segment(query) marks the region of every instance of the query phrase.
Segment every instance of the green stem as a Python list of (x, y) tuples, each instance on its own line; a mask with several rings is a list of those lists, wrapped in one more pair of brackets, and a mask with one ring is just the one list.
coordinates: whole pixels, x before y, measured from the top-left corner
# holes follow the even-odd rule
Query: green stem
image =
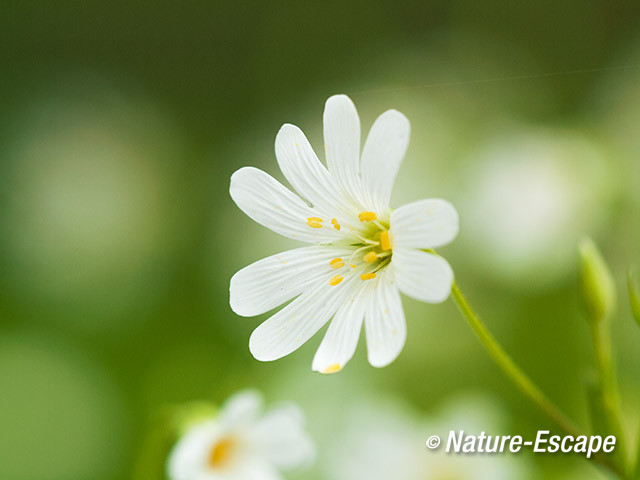
[[(466, 319), (491, 357), (504, 373), (520, 390), (526, 396), (532, 401), (566, 434), (576, 437), (584, 434), (560, 410), (530, 379), (514, 362), (511, 358), (502, 348), (469, 304), (455, 281), (452, 287), (452, 296), (462, 314)], [(609, 457), (602, 455), (597, 455), (592, 458), (621, 477), (625, 478), (619, 467), (610, 461)]]
[(576, 436), (580, 434), (578, 429), (547, 397), (512, 360), (499, 344), (470, 306), (457, 284), (453, 283), (452, 295), (461, 312), (468, 322), (489, 354), (506, 375), (517, 385), (519, 389), (543, 410), (556, 424), (562, 430), (567, 434)]
[(604, 413), (608, 426), (609, 433), (616, 436), (618, 445), (618, 455), (623, 465), (627, 468), (626, 443), (622, 426), (620, 406), (620, 399), (613, 358), (611, 344), (609, 323), (607, 319), (601, 319), (597, 321), (590, 322), (592, 327), (591, 329), (594, 352), (594, 359), (597, 376), (600, 384)]

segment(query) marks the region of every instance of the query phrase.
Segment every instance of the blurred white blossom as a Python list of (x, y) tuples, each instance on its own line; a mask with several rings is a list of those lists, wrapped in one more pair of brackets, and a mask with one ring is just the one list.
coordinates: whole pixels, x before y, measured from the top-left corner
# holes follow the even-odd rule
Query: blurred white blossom
[(464, 244), (468, 260), (483, 269), (485, 274), (527, 288), (548, 287), (575, 269), (575, 247), (579, 239), (586, 233), (593, 235), (605, 226), (610, 211), (613, 172), (607, 168), (605, 154), (599, 146), (582, 135), (566, 132), (546, 132), (527, 130), (504, 133), (470, 158), (474, 161), (468, 171), (468, 178), (461, 192), (460, 212), (465, 223)]
[(262, 397), (254, 391), (244, 391), (230, 397), (216, 416), (201, 420), (189, 427), (171, 450), (167, 463), (167, 475), (172, 480), (277, 480), (282, 478), (280, 473), (300, 468), (310, 463), (315, 457), (314, 445), (304, 429), (304, 417), (296, 405), (283, 405), (264, 412)]
[[(432, 418), (421, 417), (407, 409), (392, 405), (367, 402), (352, 409), (344, 426), (345, 432), (326, 457), (326, 478), (337, 480), (352, 480), (356, 478), (371, 480), (516, 480), (529, 479), (530, 463), (521, 456), (514, 458), (507, 455), (455, 455), (444, 452), (449, 430), (464, 430), (466, 434), (478, 434), (483, 431), (493, 434), (501, 432), (503, 418), (486, 402), (475, 395), (447, 403), (448, 407)], [(425, 445), (426, 439), (435, 434), (440, 436), (442, 442), (438, 450), (429, 450)]]

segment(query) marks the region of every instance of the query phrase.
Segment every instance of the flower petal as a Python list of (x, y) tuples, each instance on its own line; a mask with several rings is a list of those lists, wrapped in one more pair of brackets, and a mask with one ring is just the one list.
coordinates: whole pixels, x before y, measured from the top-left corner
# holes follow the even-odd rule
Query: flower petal
[(455, 209), (449, 202), (439, 199), (426, 199), (407, 204), (393, 211), (391, 215), (391, 232), (393, 236), (394, 247), (423, 248), (434, 248), (448, 244), (457, 236), (459, 229), (458, 215)]
[(246, 427), (256, 421), (262, 412), (264, 404), (262, 395), (256, 391), (252, 390), (246, 390), (237, 393), (226, 400), (220, 411), (220, 421), (224, 428), (230, 429)]
[(339, 238), (339, 233), (330, 226), (330, 219), (323, 219), (322, 228), (313, 228), (307, 223), (307, 219), (314, 217), (319, 217), (320, 213), (307, 205), (304, 201), (287, 189), (268, 174), (258, 169), (251, 167), (243, 167), (234, 173), (231, 178), (230, 193), (235, 202), (250, 218), (268, 228), (286, 237), (310, 243), (329, 243)]
[(230, 283), (230, 305), (234, 312), (242, 316), (252, 316), (264, 313), (288, 301), (301, 293), (312, 285), (317, 284), (320, 279), (336, 273), (330, 266), (329, 262), (336, 258), (346, 258), (351, 254), (352, 249), (340, 249), (327, 246), (311, 246), (283, 252), (258, 261), (242, 269), (233, 276)]
[(360, 140), (361, 130), (359, 117), (355, 106), (349, 97), (345, 95), (334, 95), (327, 100), (323, 117), (325, 152), (328, 168), (340, 186), (355, 202), (360, 203), (362, 198), (359, 172), (360, 168)]
[(349, 299), (339, 308), (331, 322), (323, 340), (315, 355), (312, 366), (312, 370), (324, 373), (332, 373), (341, 370), (354, 355), (360, 334), (369, 297), (358, 292), (354, 294), (354, 297)]
[(445, 259), (437, 255), (417, 250), (405, 248), (394, 248), (393, 252), (392, 263), (398, 288), (406, 295), (415, 299), (431, 303), (439, 303), (445, 301), (450, 295), (454, 277), (452, 269)]
[(386, 271), (379, 279), (369, 299), (365, 320), (365, 329), (367, 344), (368, 358), (371, 365), (375, 367), (383, 367), (395, 360), (403, 348), (406, 338), (406, 323), (398, 289), (394, 283), (390, 281), (390, 272)]
[(365, 196), (369, 205), (380, 215), (384, 215), (387, 211), (394, 181), (408, 146), (410, 133), (410, 125), (408, 119), (401, 113), (395, 110), (389, 110), (378, 117), (370, 131), (362, 153), (361, 173)]
[(197, 477), (197, 480), (218, 480), (222, 479), (227, 480), (285, 480), (273, 465), (270, 464), (267, 460), (259, 458), (245, 458), (242, 462), (238, 462), (232, 466), (232, 469), (228, 469), (221, 474), (207, 472), (204, 477)]
[(284, 404), (269, 411), (259, 420), (250, 433), (250, 437), (263, 456), (272, 464), (285, 471), (295, 469), (310, 464), (315, 457), (315, 450), (314, 445), (305, 430), (305, 421), (303, 413), (298, 406), (291, 404)]
[(338, 220), (344, 220), (340, 217), (346, 215), (350, 216), (349, 220), (353, 222), (353, 215), (345, 209), (345, 201), (342, 192), (333, 177), (317, 157), (303, 132), (296, 126), (289, 124), (284, 124), (276, 136), (275, 147), (276, 155), (280, 168), (288, 182), (293, 186), (300, 196), (310, 203), (324, 216), (330, 218), (338, 216)]
[(339, 307), (354, 290), (353, 278), (344, 280), (340, 285), (331, 286), (328, 282), (323, 282), (311, 289), (306, 291), (281, 310), (268, 319), (255, 329), (250, 338), (250, 350), (254, 357), (261, 361), (272, 361), (287, 355), (297, 349), (319, 330), (335, 313)]
[(173, 447), (168, 456), (166, 468), (167, 477), (173, 480), (191, 480), (195, 478), (200, 478), (206, 467), (206, 461), (208, 452), (211, 447), (224, 433), (219, 422), (215, 420), (210, 420), (190, 427)]

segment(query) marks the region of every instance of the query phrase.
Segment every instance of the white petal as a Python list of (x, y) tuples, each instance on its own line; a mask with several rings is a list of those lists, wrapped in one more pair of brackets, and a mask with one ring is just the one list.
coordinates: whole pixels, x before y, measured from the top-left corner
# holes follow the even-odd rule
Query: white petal
[(322, 278), (326, 277), (329, 272), (336, 273), (329, 268), (329, 262), (335, 258), (347, 258), (353, 250), (335, 248), (328, 246), (311, 246), (288, 251), (271, 256), (254, 263), (242, 269), (233, 276), (230, 283), (230, 305), (234, 312), (243, 316), (252, 316), (264, 313), (288, 301), (301, 293)]
[(396, 285), (390, 281), (388, 270), (377, 282), (376, 287), (370, 296), (365, 319), (365, 330), (369, 363), (375, 367), (384, 367), (396, 359), (405, 344), (406, 336), (406, 323), (399, 293)]
[(394, 181), (408, 146), (410, 133), (410, 125), (408, 119), (401, 113), (395, 110), (389, 110), (378, 117), (370, 131), (362, 153), (361, 173), (365, 195), (368, 203), (374, 211), (380, 215), (386, 214), (388, 207)]
[(454, 276), (451, 267), (445, 259), (436, 255), (417, 250), (396, 247), (393, 251), (392, 264), (398, 288), (406, 295), (415, 299), (431, 303), (439, 303), (445, 301), (450, 295)]
[(314, 206), (323, 216), (336, 217), (341, 220), (340, 216), (344, 210), (345, 202), (342, 192), (334, 179), (317, 157), (303, 132), (296, 126), (289, 124), (284, 124), (276, 136), (275, 148), (276, 156), (280, 167), (285, 177), (298, 193), (302, 197)]
[(369, 296), (357, 293), (339, 308), (331, 322), (323, 340), (313, 360), (312, 369), (321, 373), (341, 370), (354, 355), (362, 327)]
[(311, 217), (320, 217), (321, 213), (308, 206), (305, 202), (266, 173), (253, 167), (244, 167), (234, 173), (231, 178), (230, 193), (234, 201), (249, 217), (266, 227), (286, 237), (310, 243), (329, 243), (340, 238), (340, 234), (330, 226), (330, 219), (324, 219), (324, 228), (312, 228), (307, 223), (307, 219)]
[(333, 286), (329, 285), (328, 280), (305, 292), (254, 330), (250, 339), (250, 350), (256, 359), (263, 361), (272, 361), (287, 355), (297, 349), (319, 330), (334, 314), (347, 297), (354, 292), (352, 279), (346, 279), (340, 284)]
[(226, 400), (220, 411), (220, 421), (225, 427), (230, 429), (248, 426), (257, 420), (262, 412), (263, 408), (263, 398), (261, 394), (253, 390), (246, 390), (235, 394)]
[(324, 128), (325, 153), (329, 170), (332, 174), (344, 192), (348, 193), (352, 199), (359, 202), (361, 198), (360, 173), (360, 140), (361, 130), (359, 117), (355, 106), (349, 97), (345, 95), (334, 95), (328, 99), (325, 106), (323, 122)]
[(196, 480), (284, 480), (276, 468), (267, 461), (263, 459), (253, 458), (240, 463), (233, 465), (233, 470), (229, 470), (207, 477)]
[(394, 247), (423, 248), (434, 248), (448, 244), (457, 236), (459, 229), (458, 215), (455, 209), (449, 202), (439, 199), (426, 199), (407, 204), (393, 211), (391, 215), (391, 231), (393, 238)]
[(267, 413), (256, 425), (250, 435), (262, 455), (270, 462), (278, 468), (286, 471), (302, 467), (311, 463), (315, 457), (315, 449), (313, 443), (305, 431), (304, 415), (297, 405), (288, 404), (275, 408)]
[(172, 449), (168, 456), (167, 465), (167, 475), (170, 480), (191, 480), (199, 478), (206, 473), (206, 461), (210, 448), (223, 433), (220, 423), (215, 420), (211, 420), (192, 427), (184, 434)]

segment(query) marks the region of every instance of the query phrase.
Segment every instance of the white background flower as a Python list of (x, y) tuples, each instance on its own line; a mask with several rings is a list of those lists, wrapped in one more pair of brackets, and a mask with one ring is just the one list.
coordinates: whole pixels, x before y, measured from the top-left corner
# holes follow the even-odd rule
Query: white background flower
[(302, 413), (296, 405), (284, 405), (263, 413), (262, 397), (253, 391), (246, 391), (235, 395), (226, 402), (217, 417), (200, 422), (188, 429), (172, 450), (168, 458), (167, 473), (170, 480), (277, 480), (282, 478), (279, 472), (292, 470), (310, 463), (315, 456), (314, 446), (304, 430), (304, 421)]
[(578, 241), (587, 232), (594, 235), (607, 226), (614, 193), (615, 173), (606, 168), (606, 152), (586, 135), (576, 130), (569, 131), (523, 128), (501, 133), (472, 155), (474, 168), (469, 169), (467, 183), (460, 198), (460, 210), (468, 220), (466, 224), (466, 234), (459, 245), (472, 254), (468, 256), (469, 264), (484, 271), (487, 275), (506, 282), (511, 288), (522, 288), (528, 291), (548, 289), (567, 279), (575, 268), (575, 251)]
[[(371, 480), (524, 480), (532, 477), (531, 462), (523, 455), (516, 457), (509, 455), (456, 454), (446, 453), (446, 444), (449, 431), (463, 431), (467, 434), (477, 435), (484, 430), (488, 435), (509, 434), (502, 427), (502, 413), (484, 398), (477, 394), (448, 400), (446, 408), (433, 417), (425, 418), (401, 403), (377, 399), (376, 403), (366, 399), (356, 405), (350, 405), (340, 439), (328, 447), (326, 460), (322, 465), (325, 478), (336, 480), (366, 479)], [(436, 434), (441, 438), (440, 447), (430, 451), (425, 445), (427, 438)]]
[(393, 109), (383, 113), (373, 125), (360, 155), (360, 122), (355, 107), (348, 97), (338, 94), (327, 101), (324, 114), (324, 131), (327, 168), (322, 164), (299, 128), (286, 123), (278, 133), (275, 144), (276, 157), (282, 172), (297, 194), (293, 193), (263, 171), (250, 167), (239, 169), (231, 178), (230, 193), (237, 205), (255, 221), (286, 237), (315, 244), (268, 257), (241, 270), (230, 281), (230, 302), (234, 312), (244, 316), (260, 315), (294, 298), (292, 302), (259, 326), (251, 336), (250, 350), (257, 359), (265, 361), (278, 359), (297, 349), (333, 317), (332, 322), (314, 359), (313, 369), (325, 373), (340, 371), (353, 355), (363, 323), (367, 340), (369, 362), (376, 367), (386, 366), (397, 357), (405, 342), (406, 326), (399, 291), (418, 300), (435, 303), (444, 301), (449, 295), (454, 275), (444, 258), (423, 250), (436, 248), (451, 242), (458, 233), (458, 218), (455, 209), (448, 202), (439, 199), (421, 200), (391, 211), (389, 204), (393, 184), (408, 145), (410, 128), (405, 116)]

